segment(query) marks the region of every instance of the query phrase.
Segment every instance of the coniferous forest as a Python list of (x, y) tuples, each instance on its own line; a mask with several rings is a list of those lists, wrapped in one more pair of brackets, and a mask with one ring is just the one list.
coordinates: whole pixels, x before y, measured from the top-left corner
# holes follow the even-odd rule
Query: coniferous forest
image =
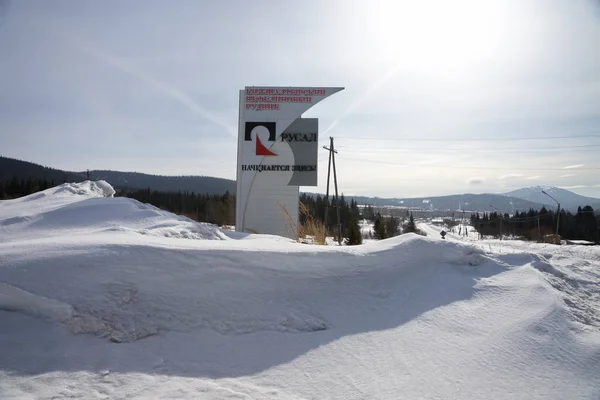
[[(235, 221), (235, 196), (227, 192), (223, 195), (205, 194), (199, 194), (191, 192), (162, 192), (149, 189), (116, 190), (116, 196), (132, 198), (144, 203), (148, 203), (167, 211), (186, 216), (194, 220), (222, 225), (233, 225)], [(53, 187), (63, 182), (58, 183), (44, 179), (21, 179), (13, 178), (7, 181), (0, 181), (0, 199), (11, 199), (24, 196)]]
[(221, 226), (235, 224), (235, 195), (228, 192), (222, 195), (206, 194), (199, 194), (192, 192), (166, 192), (156, 191), (149, 189), (144, 189), (140, 190), (118, 190), (116, 196), (127, 197), (135, 199), (141, 202), (151, 204), (157, 207), (173, 213), (186, 216), (191, 219), (201, 222), (207, 222)]
[[(141, 202), (151, 204), (157, 207), (176, 214), (184, 215), (193, 220), (221, 225), (235, 225), (235, 195), (228, 192), (222, 195), (193, 193), (185, 191), (170, 192), (153, 190), (149, 189), (131, 189), (117, 190), (116, 196), (133, 198)], [(8, 181), (0, 181), (0, 199), (10, 199), (24, 196), (53, 187), (58, 183), (42, 179), (20, 179), (14, 178)], [(352, 200), (348, 202), (342, 194), (339, 202), (340, 217), (342, 224), (342, 233), (346, 237), (350, 226), (350, 221), (352, 216), (357, 220), (361, 217), (357, 203)], [(302, 193), (300, 200), (308, 209), (312, 218), (323, 221), (325, 213), (325, 199), (321, 196), (313, 197)], [(336, 201), (330, 197), (328, 202), (330, 206), (327, 226), (331, 232), (335, 228), (337, 219)], [(300, 213), (300, 224), (306, 223), (307, 215)]]
[[(563, 239), (584, 240), (600, 244), (600, 217), (590, 205), (578, 209), (575, 214), (561, 209), (557, 222), (557, 213), (544, 207), (539, 210), (530, 209), (526, 212), (517, 212), (512, 215), (496, 213), (472, 213), (471, 224), (481, 236), (510, 237), (538, 241), (547, 235), (555, 234), (558, 221), (558, 233)], [(219, 225), (235, 225), (235, 195), (228, 192), (222, 195), (187, 192), (165, 192), (148, 189), (117, 190), (116, 196), (129, 197), (174, 213), (186, 216), (196, 221), (213, 223)], [(322, 195), (311, 195), (302, 193), (299, 201), (308, 209), (308, 215), (300, 212), (300, 224), (304, 225), (308, 216), (314, 220), (324, 221), (326, 205), (330, 205), (325, 225), (331, 234), (337, 231), (337, 214), (339, 209), (342, 237), (356, 236), (357, 220), (364, 219), (374, 222), (377, 228), (373, 231), (374, 238), (384, 238), (394, 236), (400, 233), (399, 225), (401, 221), (396, 217), (383, 217), (370, 206), (360, 208), (354, 199), (347, 200), (343, 194), (339, 199), (339, 207), (334, 196), (330, 196), (327, 202)], [(0, 181), (0, 199), (10, 199), (24, 196), (53, 187), (59, 183), (45, 179), (13, 179)]]
[(18, 179), (15, 177), (9, 180), (0, 180), (0, 200), (11, 199), (24, 196), (53, 187), (57, 185), (54, 180), (27, 178), (29, 179)]
[[(304, 204), (308, 210), (312, 218), (324, 222), (329, 232), (334, 232), (337, 225), (337, 203), (334, 196), (330, 196), (326, 202), (325, 196), (318, 195), (314, 196), (302, 193), (300, 196), (300, 203)], [(342, 237), (347, 237), (351, 227), (351, 222), (354, 223), (361, 218), (360, 210), (357, 203), (352, 198), (349, 203), (343, 194), (339, 196), (339, 209), (342, 232)], [(308, 216), (300, 212), (300, 224), (304, 225)], [(327, 215), (327, 221), (325, 221), (325, 210), (328, 203), (329, 209)]]
[(517, 212), (513, 215), (496, 213), (471, 214), (471, 224), (482, 236), (505, 237), (515, 237), (527, 240), (541, 241), (544, 236), (555, 234), (558, 225), (558, 235), (565, 239), (576, 240), (584, 240), (600, 244), (599, 232), (600, 216), (596, 214), (591, 206), (579, 207), (576, 214), (561, 209), (559, 214), (543, 207), (539, 210), (531, 209), (527, 212)]

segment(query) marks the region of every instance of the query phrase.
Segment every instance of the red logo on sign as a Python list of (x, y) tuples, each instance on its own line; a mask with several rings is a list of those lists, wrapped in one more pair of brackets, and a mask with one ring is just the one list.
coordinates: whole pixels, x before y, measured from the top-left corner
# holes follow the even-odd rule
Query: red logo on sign
[[(273, 142), (275, 141), (275, 122), (245, 122), (245, 141), (252, 141), (252, 136), (251, 134), (254, 129), (258, 127), (262, 127), (266, 128), (269, 133), (268, 141)], [(256, 150), (255, 152), (257, 156), (277, 156), (277, 154), (271, 151), (261, 142), (260, 138), (256, 134)]]
[(272, 152), (267, 148), (263, 145), (259, 137), (257, 135), (256, 140), (256, 155), (261, 156), (275, 156), (278, 155)]

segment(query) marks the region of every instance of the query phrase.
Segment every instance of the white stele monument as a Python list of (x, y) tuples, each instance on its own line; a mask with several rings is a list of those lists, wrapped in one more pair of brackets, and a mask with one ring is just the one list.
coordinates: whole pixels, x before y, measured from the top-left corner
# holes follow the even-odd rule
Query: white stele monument
[(302, 119), (301, 115), (320, 101), (344, 89), (339, 87), (318, 88), (314, 87), (247, 87), (240, 91), (239, 109), (236, 209), (236, 231), (279, 235), (293, 238), (297, 237), (299, 195), (299, 186), (317, 186), (318, 136), (318, 118)]

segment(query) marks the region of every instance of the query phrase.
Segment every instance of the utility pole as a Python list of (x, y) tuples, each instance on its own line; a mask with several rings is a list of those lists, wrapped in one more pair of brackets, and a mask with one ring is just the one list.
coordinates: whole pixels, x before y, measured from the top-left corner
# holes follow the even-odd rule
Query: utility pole
[[(325, 208), (324, 223), (327, 228), (328, 224), (328, 219), (329, 199), (328, 201), (329, 193), (330, 180), (331, 166), (332, 156), (333, 152), (330, 148), (325, 147), (327, 146), (323, 146), (323, 148), (329, 151), (328, 169), (327, 176), (326, 192), (325, 199)], [(331, 138), (330, 137), (330, 146), (332, 142)]]
[(88, 168), (86, 171), (86, 179), (89, 180), (90, 178), (90, 173)]
[(335, 155), (337, 152), (334, 147), (334, 138), (330, 136), (330, 144), (329, 148), (323, 145), (323, 148), (329, 151), (329, 159), (327, 181), (326, 195), (325, 200), (326, 200), (325, 217), (325, 223), (327, 226), (328, 208), (329, 183), (330, 181), (331, 168), (333, 165), (333, 171), (335, 194), (337, 213), (337, 234), (338, 244), (341, 245), (342, 239), (341, 219), (340, 214), (339, 194), (338, 192), (337, 177), (335, 159)]
[(537, 220), (538, 230), (538, 242), (542, 242), (541, 237), (540, 222), (539, 211), (538, 214)]
[(340, 210), (340, 206), (338, 190), (337, 177), (335, 159), (335, 153), (333, 141), (333, 137), (331, 137), (331, 149), (333, 150), (332, 155), (332, 159), (335, 189), (337, 212), (338, 237), (338, 244), (342, 245), (341, 244), (342, 238), (342, 234)]
[(559, 230), (560, 210), (560, 203), (553, 197), (549, 194), (543, 190), (542, 189), (542, 193), (546, 195), (552, 199), (557, 203), (557, 220), (556, 231), (556, 235), (558, 238)]
[(560, 213), (560, 203), (558, 204), (557, 213), (557, 221), (556, 234), (558, 237), (559, 233), (559, 229)]

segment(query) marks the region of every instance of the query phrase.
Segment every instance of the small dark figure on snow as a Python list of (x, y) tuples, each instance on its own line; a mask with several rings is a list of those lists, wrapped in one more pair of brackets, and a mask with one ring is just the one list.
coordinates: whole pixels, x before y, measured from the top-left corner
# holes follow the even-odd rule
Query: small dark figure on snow
[(442, 230), (440, 233), (443, 240), (444, 239), (445, 239), (446, 232)]

